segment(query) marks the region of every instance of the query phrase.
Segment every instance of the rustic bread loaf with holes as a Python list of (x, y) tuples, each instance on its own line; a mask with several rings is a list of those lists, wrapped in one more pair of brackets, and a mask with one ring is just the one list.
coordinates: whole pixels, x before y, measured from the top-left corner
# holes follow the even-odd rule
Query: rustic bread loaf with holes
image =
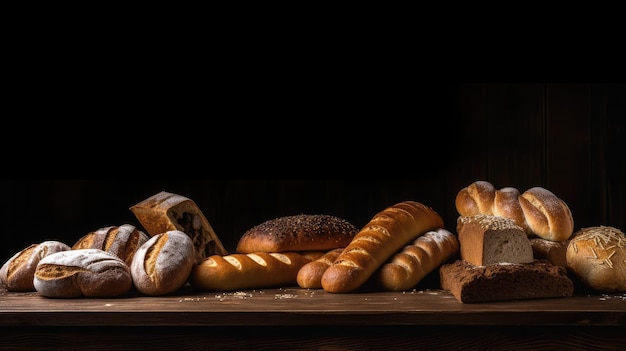
[(204, 215), (193, 200), (177, 194), (162, 191), (129, 208), (150, 236), (154, 236), (168, 231), (177, 230), (184, 232), (191, 238), (194, 248), (194, 261), (196, 264), (202, 261), (204, 258), (214, 254), (224, 255), (228, 254), (221, 241)]

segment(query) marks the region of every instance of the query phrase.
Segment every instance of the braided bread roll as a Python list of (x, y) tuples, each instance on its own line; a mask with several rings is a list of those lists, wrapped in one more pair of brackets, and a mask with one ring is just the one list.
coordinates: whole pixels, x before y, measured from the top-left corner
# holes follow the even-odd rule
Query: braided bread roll
[(321, 281), (323, 290), (333, 293), (343, 293), (355, 290), (362, 286), (371, 276), (379, 268), (393, 255), (407, 244), (428, 231), (443, 227), (443, 221), (439, 214), (429, 207), (414, 201), (404, 201), (391, 206), (378, 213), (358, 232), (350, 243), (324, 273)]
[(550, 191), (541, 187), (533, 187), (521, 194), (516, 188), (506, 187), (498, 190), (490, 183), (486, 181), (477, 181), (460, 190), (455, 200), (456, 209), (461, 216), (492, 215), (512, 219), (518, 226), (522, 227), (529, 237), (535, 236), (552, 241), (564, 241), (569, 239), (573, 232), (574, 228), (573, 216), (567, 204)]

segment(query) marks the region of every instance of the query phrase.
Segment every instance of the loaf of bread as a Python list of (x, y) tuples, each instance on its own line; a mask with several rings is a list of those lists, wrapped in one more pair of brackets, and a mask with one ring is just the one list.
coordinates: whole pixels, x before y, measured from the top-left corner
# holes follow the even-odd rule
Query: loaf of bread
[[(312, 261), (311, 257), (297, 252), (282, 252), (278, 253), (258, 252), (257, 253), (241, 254), (237, 253), (224, 256), (214, 254), (193, 267), (190, 278), (191, 287), (198, 290), (221, 291), (228, 291), (242, 289), (255, 289), (259, 288), (297, 286), (297, 272), (306, 264)], [(320, 252), (315, 258), (319, 257), (325, 252)]]
[(115, 297), (127, 293), (132, 287), (132, 277), (128, 265), (117, 256), (109, 252), (98, 249), (78, 249), (57, 252), (49, 255), (40, 260), (36, 268), (33, 281), (35, 289), (43, 296), (54, 298), (105, 297)]
[(333, 293), (344, 293), (353, 291), (361, 287), (372, 275), (378, 269), (390, 258), (407, 244), (428, 231), (443, 227), (443, 221), (439, 214), (429, 207), (416, 201), (404, 201), (388, 207), (374, 215), (372, 219), (361, 229), (328, 269), (324, 272), (321, 282), (324, 290)]
[(621, 292), (626, 291), (626, 235), (620, 230), (610, 226), (596, 226), (580, 229), (571, 238), (566, 251), (566, 265), (585, 285), (594, 290), (605, 292)]
[(574, 291), (574, 285), (567, 275), (566, 267), (552, 265), (548, 260), (536, 260), (530, 263), (516, 264), (496, 264), (485, 266), (475, 266), (463, 260), (457, 260), (452, 263), (443, 265), (439, 268), (441, 288), (450, 291), (459, 302), (466, 303), (476, 303), (508, 300), (571, 297)]
[(459, 253), (459, 242), (454, 234), (443, 228), (427, 232), (419, 237), (396, 254), (386, 263), (381, 268), (376, 274), (377, 280), (381, 287), (386, 290), (397, 291), (406, 290), (411, 288), (418, 284), (425, 276), (441, 266), (445, 262), (454, 257)]
[(126, 264), (130, 266), (136, 250), (149, 239), (148, 235), (138, 229), (134, 226), (129, 224), (123, 224), (125, 225), (104, 227), (89, 233), (80, 238), (72, 247), (72, 249), (100, 249), (114, 254), (121, 258)]
[(304, 265), (298, 272), (296, 279), (299, 286), (303, 288), (320, 289), (322, 288), (321, 279), (323, 274), (332, 264), (343, 250), (345, 248), (337, 248), (327, 252), (319, 258)]
[(172, 230), (153, 236), (141, 246), (140, 246), (135, 254), (130, 267), (134, 285), (138, 291), (146, 295), (155, 296), (169, 294), (179, 289), (187, 282), (194, 262), (194, 247), (190, 237), (184, 232), (177, 230)]
[(63, 242), (53, 240), (49, 240), (36, 244), (32, 244), (15, 254), (6, 261), (0, 269), (0, 280), (6, 287), (7, 291), (35, 291), (33, 281), (36, 268), (41, 259), (51, 254), (62, 251), (70, 250), (72, 248)]
[(530, 241), (523, 229), (514, 223), (514, 221), (508, 218), (490, 215), (476, 215), (472, 216), (460, 216), (457, 220), (457, 231), (460, 248), (460, 258), (474, 265), (479, 266), (501, 263), (531, 263), (534, 259), (532, 248)]
[(487, 215), (492, 215), (510, 218), (527, 233), (529, 237), (535, 236), (554, 241), (565, 241), (572, 235), (574, 227), (573, 216), (567, 204), (550, 191), (541, 187), (533, 187), (521, 194), (516, 188), (508, 187), (496, 190), (492, 184), (486, 181), (477, 181), (460, 190), (455, 199), (455, 205), (459, 215), (468, 217), (480, 214)]
[(329, 215), (312, 215), (302, 214), (298, 215), (281, 217), (266, 221), (246, 231), (239, 240), (236, 250), (239, 253), (309, 251), (326, 251), (347, 246), (358, 231), (356, 227), (344, 219)]
[(530, 238), (530, 240), (533, 252), (533, 257), (536, 259), (545, 259), (549, 261), (555, 265), (566, 267), (566, 253), (569, 242), (571, 238), (567, 240), (563, 241), (555, 241), (547, 240), (542, 238), (534, 237), (535, 238)]
[(173, 230), (178, 230), (187, 234), (192, 240), (194, 247), (194, 262), (197, 264), (207, 257), (214, 254), (223, 255), (228, 254), (221, 241), (204, 215), (194, 201), (184, 196), (163, 191), (158, 193), (147, 199), (129, 208), (150, 236), (152, 236)]

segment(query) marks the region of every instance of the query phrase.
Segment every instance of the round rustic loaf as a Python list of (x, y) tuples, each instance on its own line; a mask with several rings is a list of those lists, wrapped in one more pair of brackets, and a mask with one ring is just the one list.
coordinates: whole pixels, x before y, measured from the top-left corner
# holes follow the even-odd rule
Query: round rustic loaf
[(100, 297), (113, 297), (121, 295), (129, 291), (132, 287), (132, 279), (128, 265), (116, 255), (99, 249), (78, 249), (58, 252), (47, 256), (40, 260), (36, 268), (33, 281), (35, 289), (43, 296), (57, 298)]
[(70, 250), (71, 247), (62, 242), (54, 240), (49, 240), (37, 244), (33, 244), (20, 251), (7, 260), (0, 270), (0, 280), (5, 284), (8, 291), (35, 291), (33, 281), (36, 268), (41, 259), (51, 254), (62, 251)]
[(597, 226), (584, 228), (574, 233), (567, 247), (566, 260), (567, 267), (586, 285), (592, 289), (604, 292), (626, 291), (626, 237), (624, 233), (616, 228), (608, 226)]
[(272, 252), (301, 251), (326, 251), (347, 246), (352, 240), (358, 231), (354, 225), (343, 219), (329, 215), (313, 215), (301, 214), (299, 215), (281, 217), (266, 221), (246, 231), (239, 240), (236, 250), (239, 253)]
[(169, 294), (179, 289), (187, 282), (194, 264), (194, 245), (190, 237), (184, 232), (177, 230), (172, 230), (153, 236), (138, 249), (135, 254), (130, 267), (133, 280), (135, 286), (138, 291), (144, 294), (153, 296)]
[(89, 233), (79, 239), (72, 247), (72, 249), (100, 249), (114, 254), (121, 258), (126, 264), (130, 266), (134, 255), (137, 249), (149, 239), (148, 235), (138, 229), (134, 226), (129, 224), (123, 224), (125, 225), (104, 227)]

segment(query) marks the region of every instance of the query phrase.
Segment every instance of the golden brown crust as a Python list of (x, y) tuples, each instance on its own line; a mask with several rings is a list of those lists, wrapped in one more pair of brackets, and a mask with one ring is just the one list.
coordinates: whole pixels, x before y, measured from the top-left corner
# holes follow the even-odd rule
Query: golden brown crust
[(416, 285), (428, 274), (459, 253), (459, 243), (456, 236), (447, 230), (441, 228), (436, 230), (427, 232), (419, 237), (410, 244), (406, 246), (381, 267), (377, 274), (377, 280), (381, 287), (386, 290), (398, 291), (410, 289)]
[(150, 238), (145, 233), (139, 230), (134, 226), (129, 224), (125, 224), (120, 226), (112, 226), (100, 228), (81, 237), (72, 247), (72, 249), (99, 249), (113, 253), (122, 259), (127, 265), (131, 264), (134, 255), (137, 249), (146, 242)]
[(246, 231), (239, 240), (236, 250), (239, 253), (268, 252), (303, 251), (326, 251), (347, 246), (359, 230), (355, 226), (344, 219), (329, 215), (319, 215), (301, 214), (292, 216), (285, 216), (266, 221)]
[(354, 238), (334, 262), (324, 273), (321, 280), (323, 289), (328, 292), (339, 293), (349, 292), (357, 289), (363, 285), (382, 264), (409, 242), (428, 231), (443, 227), (443, 220), (433, 209), (421, 203), (413, 201), (405, 201), (386, 208), (378, 213), (356, 234)]
[(598, 291), (609, 292), (626, 291), (626, 236), (621, 230), (608, 226), (596, 226), (579, 230), (571, 237), (566, 253), (566, 259), (567, 267), (586, 285), (590, 288)]
[(492, 209), (495, 198), (495, 187), (490, 182), (484, 181), (476, 181), (466, 187), (460, 190), (457, 195), (455, 202), (457, 210), (461, 216), (471, 216), (481, 214), (492, 214)]
[(130, 266), (134, 284), (138, 291), (144, 294), (152, 296), (165, 295), (173, 292), (179, 289), (186, 283), (192, 269), (194, 262), (194, 258), (193, 254), (194, 250), (192, 241), (186, 233), (176, 230), (172, 230), (154, 236), (150, 239), (138, 249)]
[(297, 282), (300, 287), (305, 288), (322, 289), (321, 278), (326, 269), (332, 265), (332, 264), (343, 250), (345, 248), (338, 248), (329, 251), (317, 259), (304, 265), (298, 272), (297, 277)]
[(545, 259), (549, 261), (555, 265), (566, 267), (566, 253), (569, 242), (569, 240), (563, 241), (554, 241), (536, 237), (534, 238), (530, 238), (531, 245), (533, 250), (533, 255), (535, 259)]
[(534, 234), (545, 239), (555, 241), (563, 241), (569, 239), (573, 232), (574, 227), (573, 218), (570, 210), (566, 203), (547, 189), (539, 187), (534, 187), (524, 192), (520, 197), (520, 204), (524, 212), (528, 226)]
[(227, 291), (241, 289), (252, 289), (279, 286), (293, 286), (297, 285), (296, 277), (300, 268), (311, 261), (308, 257), (297, 252), (282, 252), (278, 253), (258, 252), (256, 253), (241, 254), (237, 253), (225, 256), (215, 255), (209, 257), (193, 267), (190, 277), (190, 282), (192, 287), (199, 290), (220, 291)]
[(162, 191), (129, 208), (130, 209), (148, 234), (152, 236), (173, 230), (178, 230), (187, 234), (192, 240), (194, 247), (194, 259), (196, 264), (202, 261), (204, 258), (214, 254), (227, 255), (228, 253), (219, 238), (206, 218), (194, 201), (184, 196)]

